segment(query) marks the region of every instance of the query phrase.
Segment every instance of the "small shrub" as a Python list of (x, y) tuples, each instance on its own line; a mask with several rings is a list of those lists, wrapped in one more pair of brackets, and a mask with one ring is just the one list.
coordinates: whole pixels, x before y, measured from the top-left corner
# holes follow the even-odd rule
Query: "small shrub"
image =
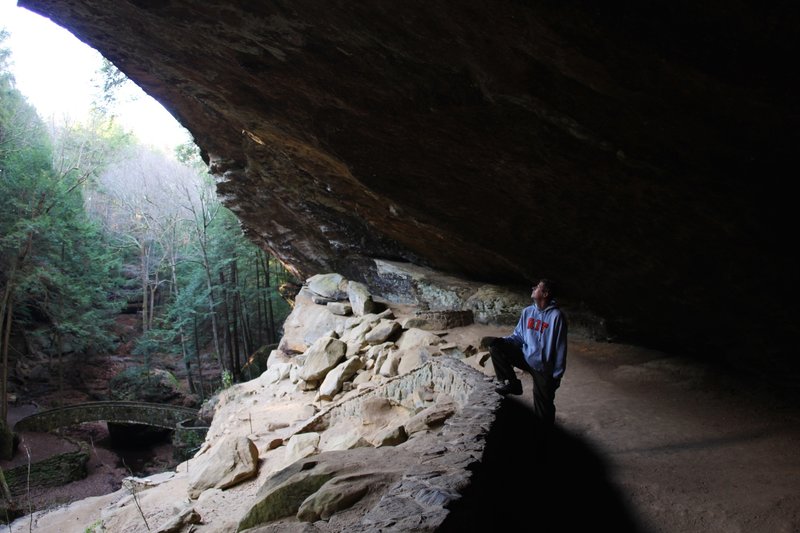
[(233, 377), (232, 373), (228, 370), (223, 370), (221, 378), (222, 384), (222, 389), (227, 389), (233, 385)]

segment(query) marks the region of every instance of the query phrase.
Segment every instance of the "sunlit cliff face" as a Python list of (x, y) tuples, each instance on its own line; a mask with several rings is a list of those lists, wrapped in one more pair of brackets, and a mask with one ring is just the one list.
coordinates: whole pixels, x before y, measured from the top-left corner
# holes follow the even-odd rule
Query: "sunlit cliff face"
[(355, 279), (371, 277), (374, 257), (409, 261), (472, 279), (519, 285), (526, 292), (529, 280), (546, 275), (561, 282), (563, 298), (604, 316), (613, 336), (708, 357), (726, 359), (741, 367), (794, 380), (789, 347), (797, 329), (795, 265), (791, 252), (793, 194), (789, 190), (798, 112), (796, 71), (789, 61), (797, 53), (797, 16), (774, 7), (683, 2), (637, 3), (616, 7), (587, 2), (391, 2), (387, 3), (290, 1), (240, 3), (175, 1), (21, 0), (18, 4), (52, 18), (98, 50), (175, 114), (205, 152), (226, 204), (240, 216), (248, 234), (301, 276), (335, 270)]

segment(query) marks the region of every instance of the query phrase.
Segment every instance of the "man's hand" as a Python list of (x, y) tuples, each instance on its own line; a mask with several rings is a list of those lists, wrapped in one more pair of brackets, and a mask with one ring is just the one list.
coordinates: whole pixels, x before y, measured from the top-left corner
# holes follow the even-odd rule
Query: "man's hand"
[(498, 344), (500, 338), (496, 337), (489, 336), (481, 337), (480, 345), (481, 349), (489, 348)]

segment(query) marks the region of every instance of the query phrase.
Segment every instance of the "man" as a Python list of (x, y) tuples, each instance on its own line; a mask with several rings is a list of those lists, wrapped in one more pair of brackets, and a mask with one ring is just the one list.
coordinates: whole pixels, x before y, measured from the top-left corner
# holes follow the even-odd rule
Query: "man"
[(567, 320), (557, 306), (554, 297), (552, 280), (542, 279), (533, 288), (531, 296), (534, 303), (522, 311), (521, 317), (514, 331), (510, 336), (494, 338), (489, 345), (492, 360), (497, 378), (502, 383), (495, 390), (503, 396), (509, 394), (522, 395), (522, 384), (514, 372), (514, 366), (531, 373), (534, 385), (534, 414), (548, 424), (553, 426), (555, 419), (555, 395), (565, 371), (567, 354)]

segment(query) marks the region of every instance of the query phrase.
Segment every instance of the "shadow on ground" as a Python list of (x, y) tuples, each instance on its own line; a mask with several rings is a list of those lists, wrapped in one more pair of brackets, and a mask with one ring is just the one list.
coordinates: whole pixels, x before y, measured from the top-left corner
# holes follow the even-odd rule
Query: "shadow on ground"
[(598, 452), (584, 440), (557, 427), (547, 435), (529, 407), (515, 398), (507, 398), (503, 402), (488, 436), (483, 461), (475, 466), (473, 481), (460, 500), (454, 503), (450, 513), (437, 532), (451, 533), (469, 531), (502, 531), (506, 526), (511, 531), (531, 530), (538, 533), (603, 530), (619, 533), (643, 533), (647, 531), (623, 501), (618, 489), (610, 480), (607, 468)]

